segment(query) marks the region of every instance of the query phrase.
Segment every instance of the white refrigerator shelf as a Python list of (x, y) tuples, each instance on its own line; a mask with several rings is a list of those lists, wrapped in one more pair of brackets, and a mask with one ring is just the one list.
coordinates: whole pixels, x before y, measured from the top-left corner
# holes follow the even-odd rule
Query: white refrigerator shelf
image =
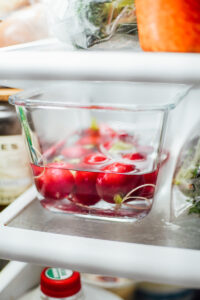
[(194, 229), (199, 221), (196, 217), (197, 224), (187, 223), (182, 223), (182, 226), (175, 225), (155, 226), (152, 224), (137, 227), (136, 223), (109, 223), (105, 221), (97, 221), (49, 212), (41, 207), (37, 198), (35, 188), (32, 187), (0, 214), (0, 258), (28, 262), (40, 265), (47, 266), (65, 267), (78, 270), (82, 272), (95, 273), (132, 278), (138, 281), (148, 281), (173, 284), (194, 288), (198, 288), (200, 284), (200, 270), (198, 262), (200, 259), (199, 231)]
[(36, 80), (40, 81), (49, 80), (96, 80), (119, 81), (137, 81), (191, 83), (199, 83), (200, 79), (200, 54), (184, 53), (158, 53), (126, 51), (86, 51), (82, 50), (72, 51), (56, 51), (27, 51), (26, 48), (16, 51), (0, 51), (0, 84), (4, 80)]

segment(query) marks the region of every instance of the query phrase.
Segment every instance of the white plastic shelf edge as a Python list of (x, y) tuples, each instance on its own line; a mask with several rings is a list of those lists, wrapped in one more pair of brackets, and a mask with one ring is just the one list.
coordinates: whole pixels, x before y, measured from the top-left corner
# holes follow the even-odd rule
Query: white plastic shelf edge
[(187, 53), (158, 53), (132, 52), (128, 51), (124, 52), (116, 51), (117, 52), (107, 51), (80, 51), (38, 52), (34, 51), (28, 52), (24, 51), (10, 52), (0, 52), (0, 80), (10, 79), (52, 80), (89, 80), (134, 81), (179, 82), (184, 83), (200, 83), (200, 55)]
[(191, 250), (153, 246), (149, 246), (127, 243), (101, 240), (69, 236), (65, 236), (49, 233), (30, 231), (20, 229), (4, 228), (0, 234), (0, 258), (29, 262), (45, 266), (50, 265), (50, 266), (65, 267), (78, 270), (84, 272), (119, 276), (133, 278), (137, 280), (142, 280), (167, 283), (191, 287), (199, 287), (200, 281), (200, 270), (197, 262), (200, 258), (200, 252), (195, 250)]
[(5, 259), (27, 262), (45, 266), (65, 267), (78, 270), (83, 272), (105, 274), (105, 275), (127, 277), (140, 281), (149, 281), (172, 284), (194, 288), (198, 288), (200, 284), (200, 269), (197, 262), (200, 260), (200, 251), (178, 248), (155, 246), (91, 238), (43, 232), (24, 229), (6, 226), (3, 224), (8, 224), (15, 216), (20, 214), (30, 202), (35, 200), (35, 189), (31, 188), (6, 209), (0, 216), (0, 258)]

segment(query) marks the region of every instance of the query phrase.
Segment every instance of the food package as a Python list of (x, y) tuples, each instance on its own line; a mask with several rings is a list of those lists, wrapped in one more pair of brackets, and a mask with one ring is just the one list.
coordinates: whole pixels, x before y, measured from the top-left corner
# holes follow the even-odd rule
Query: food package
[(40, 39), (47, 38), (49, 34), (45, 11), (44, 7), (41, 3), (37, 3), (32, 5), (16, 11), (10, 15), (4, 20), (0, 24), (0, 47), (4, 47), (17, 44), (25, 43)]
[[(25, 6), (31, 5), (29, 4), (32, 3), (31, 0), (4, 0), (0, 0), (0, 18), (3, 18), (10, 13)], [(32, 0), (33, 1), (35, 0)]]
[(133, 299), (134, 294), (136, 287), (136, 282), (133, 280), (125, 278), (115, 277), (91, 274), (83, 273), (82, 275), (82, 279), (83, 283), (89, 284), (95, 286), (105, 289), (121, 297), (125, 300), (129, 300)]
[(134, 0), (60, 0), (56, 1), (52, 0), (46, 0), (47, 7), (49, 11), (49, 16), (54, 34), (63, 41), (67, 42), (71, 41), (74, 46), (81, 48), (88, 48), (96, 44), (107, 41), (117, 33), (129, 35), (134, 35), (137, 30)]
[(200, 124), (198, 124), (192, 132), (183, 147), (181, 151), (178, 159), (173, 181), (173, 207), (174, 215), (177, 216), (184, 212), (195, 215), (200, 216), (200, 133)]

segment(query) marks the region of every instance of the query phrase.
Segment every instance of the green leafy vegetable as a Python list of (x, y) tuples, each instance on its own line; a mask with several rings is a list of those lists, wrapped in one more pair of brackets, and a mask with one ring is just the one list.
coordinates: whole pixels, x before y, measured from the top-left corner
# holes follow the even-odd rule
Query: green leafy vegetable
[(193, 199), (192, 201), (192, 205), (189, 209), (189, 212), (187, 213), (192, 214), (194, 213), (199, 215), (200, 217), (200, 200), (197, 200)]
[(191, 141), (191, 142), (189, 147), (185, 149), (182, 150), (182, 155), (180, 159), (179, 165), (176, 171), (174, 181), (174, 185), (177, 185), (182, 193), (190, 199), (186, 201), (191, 203), (191, 208), (190, 206), (188, 214), (194, 214), (192, 213), (200, 214), (200, 138), (196, 138)]
[(75, 45), (80, 47), (87, 48), (97, 43), (101, 42), (110, 38), (118, 29), (122, 32), (130, 33), (136, 30), (136, 17), (135, 13), (134, 0), (77, 0), (75, 10), (76, 14), (82, 35), (78, 34), (74, 40)]

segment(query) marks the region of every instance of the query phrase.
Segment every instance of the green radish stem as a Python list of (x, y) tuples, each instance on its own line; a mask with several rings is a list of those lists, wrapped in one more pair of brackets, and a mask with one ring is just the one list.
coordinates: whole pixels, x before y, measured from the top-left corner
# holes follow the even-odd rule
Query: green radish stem
[(30, 153), (33, 163), (37, 164), (37, 156), (32, 143), (31, 133), (30, 132), (27, 119), (25, 113), (24, 114), (24, 109), (21, 107), (18, 108), (21, 121), (25, 134), (27, 141), (30, 152)]
[[(149, 199), (145, 197), (137, 196), (131, 196), (132, 193), (140, 189), (141, 188), (148, 186), (154, 187), (155, 189), (155, 185), (153, 184), (144, 184), (142, 185), (137, 187), (132, 190), (123, 197), (122, 196), (121, 194), (115, 194), (113, 199), (116, 205), (115, 210), (117, 210), (121, 207), (122, 203), (123, 203), (127, 200), (133, 199), (137, 199), (142, 200), (149, 201)], [(133, 207), (134, 207), (134, 205), (130, 206)], [(137, 207), (140, 209), (142, 208)]]
[(98, 131), (99, 129), (99, 127), (97, 121), (93, 116), (91, 120), (91, 124), (90, 128), (95, 131)]

